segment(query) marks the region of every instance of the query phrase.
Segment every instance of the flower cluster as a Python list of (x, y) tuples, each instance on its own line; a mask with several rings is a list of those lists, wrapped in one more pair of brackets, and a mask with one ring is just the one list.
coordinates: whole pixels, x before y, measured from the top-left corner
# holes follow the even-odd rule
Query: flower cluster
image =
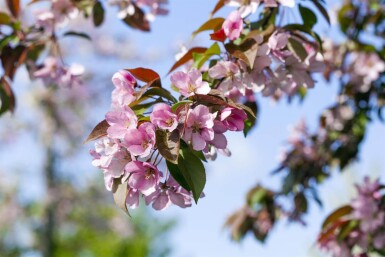
[[(251, 63), (243, 58), (235, 58), (231, 57), (226, 60), (219, 60), (214, 66), (209, 69), (209, 74), (211, 78), (218, 80), (217, 89), (221, 90), (224, 95), (238, 102), (240, 97), (247, 97), (255, 93), (261, 93), (265, 96), (272, 97), (278, 99), (283, 95), (293, 96), (299, 92), (301, 88), (310, 88), (314, 87), (314, 81), (311, 76), (312, 73), (318, 72), (322, 72), (324, 69), (323, 59), (316, 48), (299, 38), (293, 36), (288, 32), (277, 30), (267, 37), (264, 37), (260, 35), (256, 35), (246, 39), (254, 42), (254, 58)], [(244, 23), (240, 11), (233, 11), (224, 22), (221, 29), (214, 34), (221, 34), (221, 32), (231, 41), (237, 40), (241, 37), (244, 30)], [(300, 54), (293, 48), (293, 44), (304, 44), (305, 46)], [(247, 49), (244, 54), (246, 55), (251, 54), (252, 49)], [(233, 47), (238, 47), (234, 42), (228, 43)]]
[[(150, 103), (150, 115), (146, 116), (135, 105), (150, 96), (151, 88), (146, 92), (146, 86), (141, 88), (134, 76), (127, 71), (121, 70), (113, 75), (112, 81), (115, 87), (112, 93), (112, 100), (111, 109), (105, 116), (105, 121), (108, 125), (105, 136), (97, 141), (91, 153), (94, 159), (92, 164), (103, 170), (106, 187), (109, 191), (114, 191), (114, 186), (126, 183), (127, 191), (126, 204), (133, 209), (138, 206), (140, 197), (144, 197), (146, 204), (157, 210), (165, 209), (172, 203), (183, 208), (191, 206), (192, 198), (192, 193), (182, 187), (169, 171), (165, 173), (159, 170), (162, 159), (175, 163), (177, 159), (171, 159), (170, 155), (173, 149), (158, 149), (169, 143), (172, 137), (177, 138), (173, 142), (177, 149), (186, 147), (185, 151), (201, 152), (205, 154), (211, 154), (217, 149), (223, 152), (227, 153), (227, 141), (224, 135), (225, 131), (241, 131), (244, 127), (244, 122), (247, 117), (246, 113), (241, 109), (229, 106), (219, 106), (213, 107), (203, 103), (194, 102), (189, 100), (178, 108), (174, 108), (178, 103), (171, 106), (170, 100), (166, 101), (160, 96), (155, 103)], [(186, 99), (208, 95), (210, 88), (208, 82), (203, 81), (201, 73), (196, 69), (192, 69), (188, 72), (176, 72), (170, 77), (173, 84)], [(180, 140), (188, 146), (182, 146)], [(173, 154), (179, 155), (178, 149)]]
[(44, 60), (44, 64), (39, 68), (32, 74), (34, 78), (41, 78), (45, 85), (56, 85), (60, 87), (67, 87), (76, 86), (81, 84), (80, 76), (84, 73), (84, 67), (78, 64), (74, 64), (69, 67), (65, 67), (61, 62), (62, 61), (50, 56)]
[(288, 7), (292, 7), (291, 8), (295, 6), (295, 0), (252, 0), (248, 1), (238, 0), (228, 0), (226, 1), (227, 5), (235, 7), (239, 7), (239, 12), (241, 13), (242, 17), (245, 17), (256, 12), (259, 6), (263, 3), (266, 8), (271, 7), (276, 7), (280, 5)]
[(50, 10), (39, 11), (35, 14), (36, 16), (36, 27), (41, 29), (49, 35), (53, 33), (56, 27), (63, 27), (67, 25), (69, 21), (78, 17), (79, 11), (77, 7), (73, 3), (71, 0), (53, 0)]
[(124, 19), (127, 17), (135, 15), (136, 12), (143, 12), (142, 10), (137, 7), (143, 8), (147, 8), (149, 11), (145, 16), (147, 20), (152, 21), (154, 20), (157, 15), (164, 15), (168, 14), (168, 10), (164, 7), (168, 2), (168, 0), (111, 0), (109, 4), (118, 6), (120, 10), (118, 14), (118, 18)]
[(358, 193), (357, 197), (352, 200), (351, 204), (340, 208), (331, 214), (328, 222), (324, 225), (318, 241), (320, 247), (325, 250), (331, 253), (333, 257), (341, 256), (352, 257), (368, 256), (368, 254), (376, 252), (382, 254), (385, 247), (385, 229), (384, 225), (385, 219), (384, 197), (381, 191), (382, 187), (379, 182), (379, 180), (371, 181), (366, 177), (362, 185), (357, 185), (357, 189)]

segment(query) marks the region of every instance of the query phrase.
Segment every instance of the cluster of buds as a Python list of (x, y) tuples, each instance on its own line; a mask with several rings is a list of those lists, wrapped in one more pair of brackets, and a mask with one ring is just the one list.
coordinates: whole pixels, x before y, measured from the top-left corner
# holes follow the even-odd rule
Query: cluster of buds
[(385, 229), (384, 225), (385, 219), (384, 196), (382, 192), (383, 187), (378, 180), (372, 181), (367, 176), (362, 184), (357, 186), (358, 195), (352, 200), (351, 204), (341, 207), (332, 213), (325, 221), (323, 225), (323, 229), (318, 240), (319, 247), (331, 253), (333, 257), (341, 256), (348, 257), (365, 257), (372, 253), (384, 255), (385, 241)]

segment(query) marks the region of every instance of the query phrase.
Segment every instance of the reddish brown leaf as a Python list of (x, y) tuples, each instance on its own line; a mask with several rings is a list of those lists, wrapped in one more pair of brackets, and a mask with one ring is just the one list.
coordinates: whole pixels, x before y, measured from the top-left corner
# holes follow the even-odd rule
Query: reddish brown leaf
[(86, 143), (90, 141), (96, 140), (102, 137), (107, 135), (107, 130), (110, 125), (109, 125), (105, 119), (95, 126), (95, 127), (84, 142), (82, 143)]
[(223, 29), (221, 29), (211, 34), (210, 35), (211, 40), (223, 42), (225, 41), (227, 37), (226, 36)]
[(215, 7), (214, 8), (211, 13), (211, 17), (212, 16), (224, 6), (226, 1), (224, 0), (219, 0)]
[(222, 105), (227, 106), (228, 104), (225, 100), (217, 96), (208, 94), (208, 95), (195, 94), (193, 97), (197, 102), (201, 102), (207, 104), (218, 105)]
[(148, 83), (158, 79), (160, 79), (160, 78), (159, 74), (154, 71), (150, 69), (139, 67), (140, 68), (131, 69), (127, 69), (135, 78), (141, 81)]
[(12, 80), (15, 74), (17, 69), (24, 61), (26, 57), (27, 50), (26, 47), (25, 47), (21, 45), (16, 46), (18, 47), (12, 48), (10, 46), (6, 46), (2, 49), (1, 56), (1, 60), (4, 72), (4, 74)]
[(6, 1), (8, 8), (13, 16), (16, 18), (19, 16), (20, 8), (20, 0), (6, 0)]
[(350, 222), (349, 220), (345, 220), (341, 221), (341, 220), (334, 223), (333, 224), (330, 228), (323, 232), (322, 232), (318, 238), (318, 242), (321, 244), (329, 239), (329, 237), (333, 235), (335, 232), (335, 230), (345, 225), (349, 222)]
[(188, 62), (188, 61), (193, 59), (193, 53), (205, 53), (207, 49), (208, 48), (200, 47), (195, 47), (191, 49), (188, 52), (174, 64), (168, 73), (168, 74), (170, 73), (179, 67)]
[(9, 111), (14, 112), (16, 101), (14, 94), (10, 85), (10, 80), (4, 77), (1, 77), (0, 80), (0, 96), (1, 104), (0, 111), (0, 115), (7, 111)]
[(326, 218), (322, 225), (322, 227), (324, 230), (327, 226), (340, 219), (344, 216), (350, 214), (352, 211), (353, 210), (351, 206), (347, 205), (346, 205), (337, 209)]
[(134, 7), (135, 11), (133, 15), (127, 15), (123, 20), (126, 24), (135, 29), (141, 30), (142, 31), (149, 32), (150, 30), (150, 24), (148, 20), (146, 19), (145, 14), (142, 9), (141, 9), (135, 5), (136, 4), (131, 3)]
[(211, 19), (206, 22), (197, 30), (193, 32), (193, 36), (194, 36), (199, 33), (204, 31), (211, 30), (216, 31), (221, 29), (222, 25), (225, 20), (224, 18), (218, 17), (220, 18), (215, 18)]

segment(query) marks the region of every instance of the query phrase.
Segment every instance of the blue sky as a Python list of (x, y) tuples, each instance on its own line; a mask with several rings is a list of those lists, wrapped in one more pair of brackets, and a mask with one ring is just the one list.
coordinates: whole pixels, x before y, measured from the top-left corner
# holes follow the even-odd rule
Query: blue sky
[[(289, 105), (284, 101), (276, 104), (267, 99), (259, 97), (261, 110), (257, 127), (246, 140), (241, 133), (229, 134), (229, 146), (233, 154), (230, 158), (222, 157), (207, 166), (208, 179), (205, 191), (206, 197), (201, 200), (198, 205), (188, 209), (170, 208), (165, 211), (154, 213), (158, 216), (175, 217), (180, 221), (172, 234), (170, 243), (174, 251), (172, 257), (264, 257), (294, 257), (319, 256), (313, 248), (317, 233), (323, 218), (334, 208), (350, 199), (352, 192), (351, 182), (356, 181), (368, 172), (385, 174), (384, 126), (376, 121), (370, 126), (368, 135), (362, 147), (359, 164), (354, 165), (341, 176), (338, 172), (320, 189), (322, 198), (326, 202), (323, 210), (312, 204), (307, 220), (310, 226), (290, 225), (283, 221), (276, 227), (264, 246), (250, 237), (238, 245), (230, 241), (228, 232), (221, 229), (226, 217), (243, 204), (245, 192), (258, 182), (274, 187), (278, 186), (279, 178), (268, 175), (277, 165), (277, 157), (289, 134), (289, 125), (305, 118), (313, 128), (316, 124), (317, 118), (323, 109), (333, 102), (337, 90), (335, 85), (327, 85), (321, 81), (310, 91), (303, 105), (296, 102)], [(111, 21), (101, 28), (106, 31), (113, 27), (112, 33), (126, 35), (133, 40), (138, 52), (158, 53), (159, 59), (153, 62), (95, 59), (78, 59), (77, 61), (103, 73), (109, 78), (117, 69), (144, 66), (157, 71), (164, 76), (173, 63), (178, 43), (189, 44), (192, 32), (206, 21), (216, 1), (198, 0), (169, 0), (170, 15), (163, 17), (158, 17), (152, 25), (152, 33), (146, 34), (130, 30), (118, 21)], [(32, 155), (22, 145), (0, 157), (0, 163), (11, 157), (17, 150), (18, 156), (12, 156), (14, 160), (24, 160), (24, 166), (39, 168), (39, 159)], [(93, 146), (89, 144), (85, 146), (81, 145), (83, 154), (75, 162), (67, 165), (77, 165), (90, 176), (96, 172), (91, 166), (87, 150)], [(320, 34), (338, 38), (337, 30), (331, 30), (319, 25)], [(196, 38), (195, 42), (207, 47), (208, 34), (202, 34)], [(106, 109), (93, 114), (95, 119), (102, 119)], [(32, 147), (34, 143), (30, 137), (25, 137), (25, 142)], [(18, 79), (20, 83), (26, 78), (21, 74)], [(17, 111), (16, 115), (26, 110), (21, 107)], [(24, 87), (16, 89), (20, 94)], [(226, 15), (226, 10), (221, 14)], [(116, 20), (112, 16), (110, 20)]]

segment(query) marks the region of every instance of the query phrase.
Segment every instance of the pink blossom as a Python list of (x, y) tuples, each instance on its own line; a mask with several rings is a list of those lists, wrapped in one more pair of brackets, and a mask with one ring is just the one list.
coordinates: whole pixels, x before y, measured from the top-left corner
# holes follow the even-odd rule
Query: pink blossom
[(214, 130), (213, 130), (215, 114), (211, 114), (208, 107), (201, 105), (197, 105), (194, 109), (190, 109), (187, 116), (186, 122), (186, 126), (183, 138), (187, 141), (191, 141), (194, 150), (198, 151), (203, 150), (206, 146), (208, 141), (214, 140)]
[(106, 114), (106, 120), (110, 126), (107, 130), (108, 136), (112, 138), (122, 139), (129, 130), (129, 129), (133, 129), (137, 127), (137, 123), (138, 121), (137, 117), (133, 111), (127, 106), (122, 107), (122, 108), (114, 110), (111, 111)]
[(222, 30), (223, 29), (225, 34), (230, 40), (234, 40), (240, 37), (241, 34), (243, 30), (243, 20), (239, 12), (238, 11), (234, 11), (232, 12), (231, 12), (224, 22), (222, 26)]
[(63, 87), (68, 87), (80, 85), (80, 81), (79, 77), (84, 73), (84, 68), (80, 65), (74, 64), (69, 67), (64, 67), (61, 62), (61, 61), (56, 58), (49, 56), (44, 61), (44, 65), (39, 69), (34, 72), (33, 75), (36, 78), (41, 78), (46, 85), (55, 85)]
[(230, 61), (220, 61), (215, 65), (211, 68), (209, 70), (209, 76), (215, 79), (223, 79), (220, 84), (218, 89), (222, 90), (225, 94), (229, 91), (234, 87), (238, 88), (240, 91), (244, 91), (244, 88), (239, 67), (234, 63)]
[(147, 122), (141, 124), (138, 128), (130, 129), (125, 133), (123, 144), (132, 155), (141, 157), (142, 158), (147, 157), (151, 152), (155, 144), (155, 128), (153, 124)]
[(131, 188), (129, 188), (128, 191), (126, 199), (126, 203), (130, 208), (134, 209), (138, 207), (139, 205), (139, 190)]
[(107, 137), (98, 140), (95, 144), (95, 150), (91, 150), (90, 153), (93, 157), (92, 165), (98, 168), (103, 170), (106, 188), (110, 191), (112, 190), (112, 183), (114, 178), (120, 178), (124, 173), (124, 168), (126, 164), (130, 161), (130, 157), (125, 149), (122, 148), (116, 140), (113, 140)]
[(204, 81), (202, 81), (202, 76), (200, 72), (195, 68), (193, 68), (187, 73), (180, 71), (174, 73), (171, 77), (171, 81), (180, 92), (183, 96), (187, 97), (191, 96), (195, 94), (208, 94), (210, 91), (210, 87), (208, 83)]
[(56, 24), (60, 26), (66, 26), (70, 19), (74, 19), (78, 16), (79, 12), (79, 11), (74, 5), (71, 0), (53, 0), (52, 3), (52, 11), (55, 17)]
[(256, 12), (260, 4), (261, 0), (252, 0), (245, 2), (247, 1), (241, 0), (230, 0), (226, 3), (230, 6), (239, 7), (238, 12), (239, 10), (239, 12), (243, 18), (247, 16)]
[(151, 122), (156, 126), (162, 129), (167, 130), (171, 132), (171, 131), (175, 130), (178, 125), (177, 115), (172, 112), (170, 106), (164, 103), (159, 103), (155, 105), (154, 106), (154, 107), (150, 117)]
[(147, 196), (154, 192), (159, 182), (159, 180), (162, 175), (158, 169), (153, 165), (149, 163), (145, 162), (135, 161), (130, 161), (125, 167), (126, 177), (128, 177), (128, 184), (131, 188), (139, 191), (143, 194)]
[(268, 41), (268, 45), (270, 49), (271, 54), (275, 57), (281, 61), (284, 61), (284, 59), (293, 54), (288, 50), (283, 50), (286, 46), (288, 42), (289, 35), (288, 33), (284, 33), (274, 32), (270, 37)]
[(161, 183), (155, 192), (145, 197), (146, 204), (148, 205), (152, 202), (152, 207), (156, 210), (163, 210), (172, 204), (174, 204), (182, 208), (190, 207), (192, 204), (191, 198), (191, 194), (184, 189), (170, 176), (166, 182), (167, 183)]
[(244, 128), (244, 121), (246, 120), (247, 116), (245, 112), (243, 110), (231, 107), (227, 107), (222, 110), (220, 115), (220, 119), (227, 128), (231, 131), (242, 131)]
[(115, 88), (112, 93), (112, 106), (113, 108), (117, 108), (128, 105), (133, 102), (136, 98), (134, 94), (135, 92), (134, 87), (136, 83), (136, 81), (134, 77), (128, 72), (124, 70), (120, 70), (120, 71), (115, 73), (112, 78), (112, 81), (115, 87)]
[(217, 120), (214, 120), (214, 124), (213, 128), (214, 132), (214, 138), (209, 143), (219, 149), (226, 149), (227, 145), (227, 140), (224, 134), (227, 130), (227, 126), (222, 122)]
[(289, 7), (293, 8), (295, 5), (295, 0), (264, 0), (265, 6), (266, 7), (277, 7), (278, 5), (279, 4), (283, 6)]

